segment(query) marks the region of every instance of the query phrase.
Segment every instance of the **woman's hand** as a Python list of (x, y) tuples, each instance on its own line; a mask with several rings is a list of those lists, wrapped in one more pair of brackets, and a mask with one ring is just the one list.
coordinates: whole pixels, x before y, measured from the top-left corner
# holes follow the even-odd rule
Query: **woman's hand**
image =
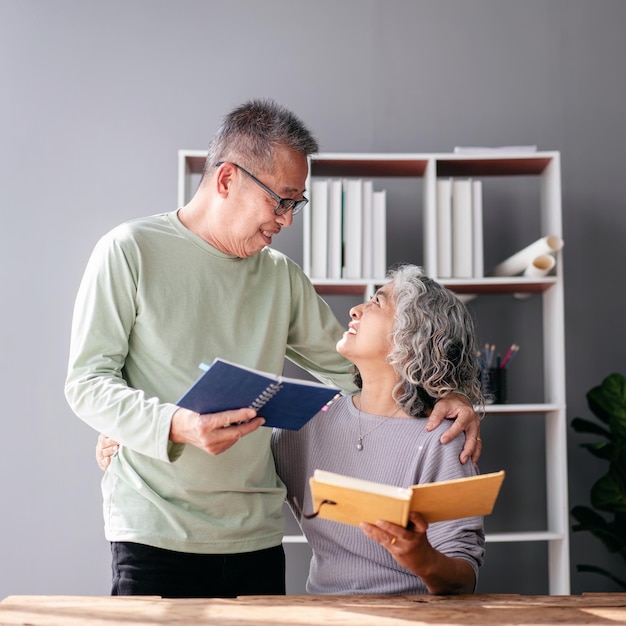
[(387, 549), (396, 562), (421, 578), (431, 594), (442, 594), (473, 593), (475, 586), (475, 574), (470, 564), (465, 559), (448, 557), (432, 547), (428, 540), (426, 533), (428, 525), (422, 516), (411, 511), (407, 528), (385, 521), (378, 521), (374, 524), (361, 523), (360, 527), (366, 535)]

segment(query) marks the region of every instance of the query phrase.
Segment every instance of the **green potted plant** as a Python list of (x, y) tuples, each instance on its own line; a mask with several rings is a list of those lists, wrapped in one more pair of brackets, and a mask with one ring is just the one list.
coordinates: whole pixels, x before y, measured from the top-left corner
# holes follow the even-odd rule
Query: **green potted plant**
[[(589, 408), (599, 421), (592, 421), (578, 417), (572, 420), (571, 425), (576, 432), (599, 436), (600, 440), (593, 443), (580, 444), (596, 457), (608, 461), (608, 471), (595, 482), (590, 491), (591, 507), (583, 506), (572, 507), (571, 514), (578, 522), (572, 526), (572, 531), (587, 531), (591, 533), (603, 543), (610, 553), (616, 553), (626, 562), (626, 377), (620, 374), (610, 374), (600, 385), (593, 388), (586, 395)], [(593, 565), (579, 564), (576, 571), (595, 573), (609, 578), (626, 591), (626, 580), (602, 568)]]

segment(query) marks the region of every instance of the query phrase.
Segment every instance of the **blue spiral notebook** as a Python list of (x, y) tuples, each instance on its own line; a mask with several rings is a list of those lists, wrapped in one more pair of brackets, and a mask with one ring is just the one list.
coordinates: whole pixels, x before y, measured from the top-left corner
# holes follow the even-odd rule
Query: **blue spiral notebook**
[(258, 416), (265, 418), (265, 426), (293, 430), (298, 430), (316, 414), (330, 403), (340, 393), (340, 389), (315, 382), (285, 377), (257, 370), (216, 358), (209, 366), (201, 364), (201, 368), (206, 370), (181, 398), (176, 405), (204, 414), (247, 407), (256, 408)]

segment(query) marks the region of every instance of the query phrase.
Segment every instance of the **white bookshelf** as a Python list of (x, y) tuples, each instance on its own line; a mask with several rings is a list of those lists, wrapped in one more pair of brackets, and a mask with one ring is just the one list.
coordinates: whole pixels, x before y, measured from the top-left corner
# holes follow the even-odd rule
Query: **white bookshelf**
[[(515, 415), (536, 415), (544, 418), (545, 451), (546, 527), (529, 531), (487, 534), (487, 541), (496, 543), (543, 542), (547, 545), (549, 594), (566, 596), (570, 592), (568, 481), (567, 476), (564, 320), (562, 251), (556, 255), (556, 266), (549, 276), (537, 278), (522, 277), (440, 278), (440, 282), (454, 292), (470, 297), (486, 298), (506, 294), (528, 294), (541, 298), (542, 320), (535, 339), (543, 345), (543, 401), (537, 402), (486, 406), (486, 412), (494, 418)], [(539, 193), (536, 239), (549, 234), (562, 237), (560, 153), (552, 152), (501, 152), (485, 154), (425, 153), (323, 153), (311, 157), (307, 187), (310, 191), (312, 177), (340, 178), (355, 177), (378, 179), (415, 178), (421, 181), (421, 197), (415, 197), (415, 211), (421, 218), (423, 266), (430, 276), (437, 278), (436, 190), (438, 177), (470, 177), (480, 179), (495, 177), (529, 177), (538, 179)], [(189, 199), (195, 176), (199, 180), (206, 152), (196, 150), (180, 150), (179, 155), (179, 207)], [(312, 280), (319, 294), (326, 295), (349, 295), (369, 298), (380, 281), (368, 279), (352, 280)], [(310, 202), (303, 213), (303, 270), (310, 275), (311, 247)], [(285, 536), (285, 543), (304, 543), (300, 535)]]

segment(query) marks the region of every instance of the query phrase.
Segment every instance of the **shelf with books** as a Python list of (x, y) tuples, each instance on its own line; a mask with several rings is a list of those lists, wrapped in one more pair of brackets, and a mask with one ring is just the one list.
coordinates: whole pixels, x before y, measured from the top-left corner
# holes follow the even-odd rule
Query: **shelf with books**
[[(311, 203), (304, 209), (303, 224), (303, 269), (320, 288), (320, 294), (330, 279), (350, 290), (354, 280), (384, 280), (388, 264), (387, 245), (387, 211), (388, 197), (387, 188), (378, 184), (403, 179), (421, 182), (430, 164), (429, 159), (424, 155), (400, 154), (348, 154), (334, 153), (313, 155), (309, 161), (309, 177), (306, 187), (311, 193)], [(328, 206), (328, 220), (322, 212), (327, 209), (324, 202), (319, 205), (313, 193), (318, 184), (329, 185), (332, 189)], [(328, 224), (327, 237), (318, 237), (319, 222)], [(422, 204), (422, 200), (414, 201), (415, 188), (410, 193), (417, 212)]]
[[(371, 179), (376, 190), (381, 184), (388, 185), (385, 228), (374, 229), (372, 247), (377, 234), (385, 245), (387, 266), (404, 261), (422, 265), (428, 274), (459, 295), (472, 297), (471, 303), (483, 314), (490, 306), (499, 312), (503, 300), (523, 314), (539, 310), (539, 320), (525, 321), (525, 354), (531, 353), (542, 362), (535, 364), (532, 383), (521, 377), (516, 379), (515, 403), (487, 405), (485, 413), (504, 429), (517, 420), (525, 431), (531, 421), (534, 435), (544, 434), (545, 458), (545, 482), (542, 493), (534, 503), (538, 516), (545, 512), (546, 520), (537, 525), (545, 530), (519, 531), (488, 534), (488, 540), (495, 542), (543, 542), (547, 543), (549, 594), (569, 594), (569, 525), (567, 483), (563, 276), (562, 249), (555, 249), (551, 255), (554, 262), (543, 275), (515, 271), (514, 275), (490, 275), (493, 268), (517, 253), (530, 243), (548, 236), (562, 238), (560, 156), (558, 152), (498, 152), (490, 153), (323, 153), (312, 156), (306, 186), (311, 201), (303, 212), (303, 267), (320, 294), (328, 299), (340, 319), (345, 319), (344, 300), (369, 299), (384, 278), (361, 277), (351, 278), (315, 276), (312, 270), (312, 212), (316, 204), (312, 183), (320, 180)], [(472, 264), (479, 270), (470, 277), (442, 276), (440, 272), (437, 195), (438, 179), (474, 179), (481, 182), (481, 214), (482, 238), (472, 240), (473, 249)], [(179, 153), (179, 205), (185, 204), (201, 177), (206, 151), (182, 149)], [(536, 452), (538, 439), (532, 440), (533, 451), (529, 452), (517, 439), (509, 444), (521, 455), (521, 461), (509, 460), (512, 474), (523, 471), (525, 457)], [(284, 543), (304, 543), (303, 537), (289, 531)], [(396, 207), (395, 184), (402, 186), (402, 207)], [(498, 329), (491, 327), (490, 336)]]
[[(569, 594), (569, 545), (567, 483), (563, 281), (561, 247), (552, 250), (544, 271), (531, 271), (515, 266), (509, 275), (493, 275), (492, 271), (534, 241), (549, 237), (559, 239), (562, 235), (561, 212), (560, 153), (554, 151), (544, 152), (499, 151), (486, 153), (447, 153), (371, 154), (330, 153), (316, 155), (310, 159), (310, 181), (318, 177), (391, 179), (408, 178), (417, 180), (411, 206), (400, 209), (388, 203), (388, 226), (403, 222), (412, 213), (418, 215), (419, 227), (414, 236), (422, 241), (421, 251), (410, 258), (401, 258), (391, 236), (387, 265), (403, 261), (422, 265), (428, 274), (459, 295), (480, 298), (480, 311), (490, 306), (502, 309), (500, 296), (510, 296), (511, 307), (541, 307), (539, 323), (528, 324), (529, 341), (535, 344), (533, 353), (543, 360), (533, 375), (541, 380), (529, 395), (537, 395), (540, 401), (487, 405), (485, 414), (526, 421), (534, 415), (542, 419), (533, 427), (543, 429), (545, 442), (545, 503), (536, 502), (538, 510), (546, 508), (546, 531), (496, 533), (490, 540), (502, 542), (546, 541), (549, 564), (549, 593)], [(466, 245), (472, 246), (471, 257), (466, 255), (466, 263), (472, 263), (472, 273), (465, 276), (440, 271), (441, 238), (438, 229), (438, 183), (441, 179), (478, 181), (479, 192), (471, 197), (475, 207), (480, 202), (478, 217), (466, 222), (465, 228), (481, 229)], [(365, 298), (373, 292), (376, 281), (346, 279), (322, 280), (311, 276), (319, 294), (357, 293), (362, 289)], [(304, 270), (310, 272), (311, 248), (309, 212), (303, 228)], [(534, 302), (522, 303), (531, 296), (535, 296)], [(451, 242), (450, 255), (456, 246)], [(528, 266), (535, 260), (525, 259)]]
[[(541, 218), (540, 235), (560, 236), (561, 223), (546, 207), (560, 204), (560, 175), (559, 154), (555, 152), (499, 153), (495, 155), (398, 153), (373, 154), (323, 153), (310, 158), (310, 174), (307, 188), (312, 189), (313, 180), (333, 178), (345, 181), (355, 179), (413, 179), (421, 182), (421, 192), (415, 193), (413, 200), (415, 210), (422, 222), (423, 244), (422, 259), (417, 258), (417, 263), (424, 266), (429, 275), (443, 279), (481, 278), (489, 276), (491, 268), (484, 263), (483, 246), (482, 212), (483, 180), (490, 178), (536, 178), (540, 185), (539, 198)], [(473, 269), (469, 272), (461, 270), (456, 274), (441, 273), (438, 255), (441, 242), (438, 229), (437, 189), (439, 181), (447, 177), (460, 184), (469, 182), (458, 178), (471, 176), (475, 188), (472, 198), (476, 208), (472, 226), (460, 231), (473, 233), (474, 241), (468, 241), (465, 246), (473, 258)], [(312, 193), (312, 202), (305, 210), (303, 232), (303, 270), (314, 279), (328, 278), (312, 271), (312, 260), (316, 255), (312, 233), (313, 210), (316, 203)], [(541, 291), (551, 283), (537, 281), (529, 292)], [(333, 278), (341, 281), (347, 278), (334, 273)], [(349, 274), (347, 280), (362, 277)], [(558, 253), (556, 267), (552, 275), (558, 272)], [(323, 249), (318, 256), (324, 256), (327, 249)], [(387, 236), (383, 232), (378, 238), (383, 239)], [(495, 246), (486, 247), (486, 253)], [(344, 264), (347, 255), (344, 248)], [(416, 259), (404, 259), (415, 263)], [(358, 223), (356, 229), (362, 228)]]
[[(519, 252), (516, 248), (506, 249), (518, 242), (517, 229), (520, 237), (528, 237), (527, 244), (537, 238), (550, 237), (560, 241), (561, 228), (560, 156), (558, 152), (502, 153), (488, 155), (467, 153), (443, 155), (433, 154), (433, 178), (427, 182), (432, 188), (430, 193), (425, 194), (424, 232), (425, 268), (430, 275), (446, 278), (450, 275), (441, 269), (441, 247), (446, 245), (445, 231), (440, 231), (441, 212), (452, 211), (442, 200), (438, 191), (448, 179), (463, 189), (465, 195), (471, 195), (470, 184), (478, 185), (478, 194), (473, 194), (471, 202), (476, 203), (477, 220), (464, 229), (466, 240), (460, 242), (470, 249), (473, 245), (474, 259), (482, 257), (482, 264), (471, 274), (477, 278), (493, 276), (494, 269), (504, 270), (497, 274), (503, 276), (508, 272), (499, 265), (504, 257)], [(560, 248), (554, 248), (555, 270), (549, 274), (558, 276), (560, 268)], [(519, 278), (524, 269), (524, 266), (511, 270), (510, 277)], [(513, 188), (520, 198), (518, 202), (505, 191)], [(455, 196), (453, 188), (447, 201), (454, 208)], [(452, 257), (459, 251), (452, 245)], [(451, 274), (452, 278), (460, 278), (461, 274)], [(474, 238), (467, 234), (473, 229)], [(527, 260), (527, 265), (531, 264), (532, 258)]]

